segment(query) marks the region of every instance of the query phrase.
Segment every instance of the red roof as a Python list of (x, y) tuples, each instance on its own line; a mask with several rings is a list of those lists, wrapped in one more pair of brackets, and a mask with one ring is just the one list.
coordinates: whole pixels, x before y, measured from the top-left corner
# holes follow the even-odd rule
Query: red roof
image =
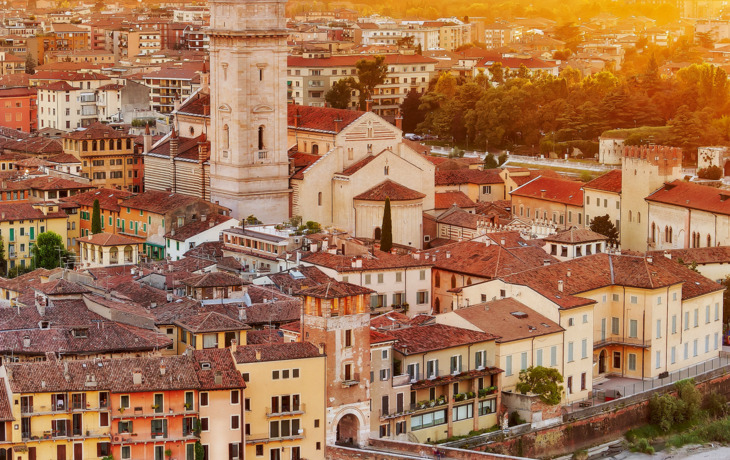
[(500, 62), (505, 67), (512, 69), (518, 69), (523, 65), (529, 69), (543, 69), (558, 68), (557, 64), (547, 62), (537, 58), (532, 57), (528, 58), (522, 58), (503, 57), (499, 58), (487, 58), (479, 64), (482, 66), (488, 67), (496, 62)]
[(435, 186), (446, 185), (455, 185), (472, 183), (473, 184), (500, 184), (504, 182), (500, 175), (500, 169), (477, 170), (473, 169), (456, 169), (452, 170), (437, 170), (435, 174)]
[(549, 177), (540, 176), (511, 192), (511, 196), (519, 196), (557, 202), (574, 206), (583, 207), (583, 183), (579, 182)]
[(102, 246), (136, 245), (145, 241), (141, 239), (137, 239), (116, 234), (106, 233), (99, 233), (97, 234), (93, 234), (77, 239), (78, 242), (87, 243), (94, 245)]
[(435, 193), (435, 209), (446, 209), (454, 205), (458, 206), (460, 208), (471, 208), (477, 206), (467, 195), (460, 191), (447, 191), (445, 192)]
[(366, 113), (365, 112), (350, 110), (296, 105), (288, 104), (287, 123), (289, 128), (294, 129), (311, 130), (332, 133), (338, 133), (357, 119)]
[[(333, 56), (326, 58), (307, 58), (300, 56), (288, 56), (287, 61), (288, 68), (297, 67), (354, 67), (357, 62), (361, 60), (374, 60), (372, 57), (359, 55), (349, 55), (345, 56)], [(437, 60), (418, 55), (385, 54), (385, 64), (390, 65), (415, 64), (437, 64)]]
[(586, 183), (583, 187), (585, 189), (593, 189), (616, 193), (621, 193), (622, 187), (622, 173), (621, 169), (614, 169), (603, 175)]
[(660, 203), (726, 215), (730, 215), (730, 191), (722, 190), (713, 187), (696, 184), (679, 180), (676, 180), (665, 185), (645, 198), (647, 201)]
[(420, 192), (416, 191), (392, 181), (388, 179), (372, 188), (354, 197), (355, 200), (374, 201), (385, 201), (386, 198), (390, 198), (391, 201), (404, 201), (420, 199), (425, 197), (426, 195)]
[(494, 340), (496, 336), (483, 332), (440, 324), (428, 324), (421, 326), (415, 326), (391, 330), (387, 331), (389, 335), (394, 336), (397, 340), (395, 347), (400, 352), (405, 355), (409, 355), (439, 350), (459, 346)]

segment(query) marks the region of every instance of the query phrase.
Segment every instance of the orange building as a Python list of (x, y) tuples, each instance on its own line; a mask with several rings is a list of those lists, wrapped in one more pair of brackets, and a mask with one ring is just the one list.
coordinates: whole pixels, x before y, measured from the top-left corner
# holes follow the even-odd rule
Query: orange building
[(110, 233), (114, 234), (118, 233), (114, 223), (118, 220), (120, 211), (119, 202), (133, 195), (131, 192), (121, 190), (107, 189), (102, 188), (60, 199), (61, 207), (65, 208), (67, 204), (74, 204), (78, 207), (79, 219), (79, 236), (83, 237), (88, 236), (91, 232), (91, 217), (93, 210), (93, 204), (95, 200), (99, 200), (101, 213), (102, 229), (105, 233)]
[(37, 127), (37, 106), (36, 101), (37, 93), (37, 89), (33, 88), (2, 88), (0, 92), (0, 126), (27, 132), (35, 131)]

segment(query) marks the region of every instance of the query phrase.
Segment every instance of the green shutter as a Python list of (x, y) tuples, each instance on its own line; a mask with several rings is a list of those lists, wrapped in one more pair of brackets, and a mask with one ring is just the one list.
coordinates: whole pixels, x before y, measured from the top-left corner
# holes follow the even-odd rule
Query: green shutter
[(35, 231), (34, 227), (30, 227), (30, 240), (34, 240), (35, 238)]
[(14, 236), (15, 236), (14, 228), (10, 228), (10, 235), (9, 239), (10, 241), (14, 241), (15, 240)]

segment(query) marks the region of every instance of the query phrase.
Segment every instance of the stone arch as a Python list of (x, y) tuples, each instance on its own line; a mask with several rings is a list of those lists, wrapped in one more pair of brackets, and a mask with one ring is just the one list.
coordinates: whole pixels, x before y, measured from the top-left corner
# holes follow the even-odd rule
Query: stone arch
[(440, 299), (437, 297), (434, 303), (434, 313), (436, 314), (440, 313)]
[(381, 235), (382, 231), (380, 227), (376, 227), (374, 230), (374, 238), (377, 242), (378, 241), (381, 239)]
[(312, 145), (312, 151), (311, 153), (316, 155), (319, 154), (319, 145), (315, 143), (313, 144)]
[(116, 246), (112, 246), (109, 251), (109, 260), (111, 264), (115, 264), (119, 263), (119, 251), (117, 247)]
[(132, 246), (128, 245), (124, 247), (124, 258), (125, 262), (132, 262), (133, 260), (133, 250)]
[(338, 445), (358, 445), (367, 441), (361, 438), (360, 431), (364, 429), (369, 429), (369, 426), (365, 426), (365, 419), (362, 412), (348, 408), (339, 412), (334, 418), (333, 426), (335, 427), (335, 443)]
[(598, 365), (599, 371), (599, 375), (607, 372), (607, 354), (605, 349), (599, 353)]

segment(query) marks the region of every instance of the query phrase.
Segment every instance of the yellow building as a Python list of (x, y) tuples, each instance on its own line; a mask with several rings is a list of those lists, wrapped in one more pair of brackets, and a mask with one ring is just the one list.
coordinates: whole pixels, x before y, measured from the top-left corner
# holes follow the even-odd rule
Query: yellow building
[(325, 378), (325, 357), (315, 345), (305, 342), (291, 342), (279, 344), (253, 345), (237, 348), (234, 354), (238, 369), (246, 382), (245, 417), (246, 443), (245, 458), (295, 459), (302, 458), (310, 459), (325, 458), (325, 384), (310, 384), (316, 382), (323, 383)]
[(463, 288), (463, 301), (476, 303), (485, 298), (519, 297), (521, 302), (556, 323), (565, 330), (561, 372), (565, 379), (566, 401), (573, 402), (590, 397), (593, 380), (610, 375), (642, 379), (655, 378), (665, 372), (671, 372), (717, 357), (721, 346), (722, 322), (722, 286), (665, 257), (596, 254), (523, 272)]
[(178, 339), (177, 350), (182, 354), (188, 349), (199, 350), (221, 348), (228, 348), (234, 343), (246, 345), (246, 331), (251, 328), (244, 323), (217, 312), (213, 311), (201, 313), (197, 315), (184, 317), (174, 322), (178, 329)]
[(20, 203), (18, 204), (0, 204), (0, 234), (2, 238), (5, 253), (5, 257), (8, 261), (8, 269), (16, 267), (31, 267), (32, 259), (32, 247), (35, 243), (38, 235), (51, 230), (61, 236), (63, 242), (67, 242), (67, 221), (68, 217), (65, 212), (61, 211), (58, 205)]
[[(393, 327), (394, 321), (386, 319), (382, 321), (375, 319), (370, 324), (396, 339), (393, 354), (393, 386), (400, 382), (402, 375), (410, 385), (409, 401), (405, 402), (410, 413), (399, 429), (397, 425), (390, 428), (390, 435), (402, 434), (403, 430), (412, 434), (421, 443), (437, 441), (451, 436), (465, 435), (472, 431), (487, 429), (498, 423), (497, 411), (500, 406), (500, 369), (495, 367), (496, 349), (494, 336), (483, 332), (436, 323), (432, 320), (411, 326), (401, 323), (401, 327), (391, 330), (385, 329)], [(381, 425), (388, 424), (392, 417), (390, 407), (385, 407), (385, 401), (382, 396), (380, 401), (373, 401), (373, 417), (378, 410)], [(397, 414), (400, 404), (396, 398), (393, 414)], [(388, 432), (381, 428), (380, 432), (387, 436)]]

